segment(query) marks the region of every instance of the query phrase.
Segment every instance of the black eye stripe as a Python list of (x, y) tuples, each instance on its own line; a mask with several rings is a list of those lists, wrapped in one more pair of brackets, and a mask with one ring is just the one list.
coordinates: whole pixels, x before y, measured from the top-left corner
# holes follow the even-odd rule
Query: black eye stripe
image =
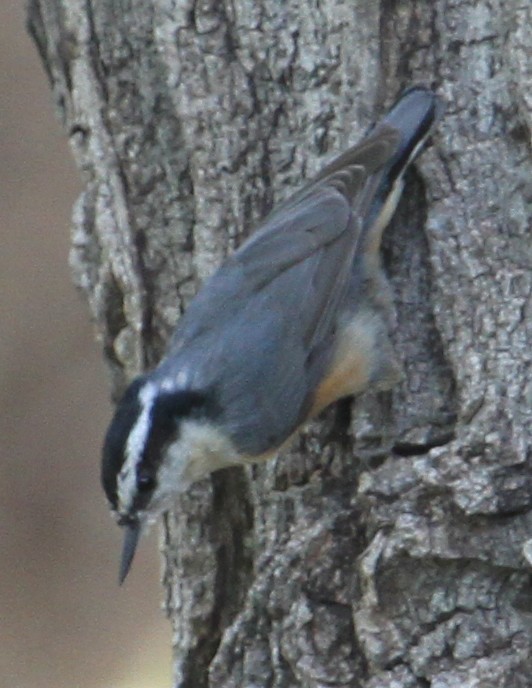
[(149, 474), (145, 473), (140, 473), (137, 477), (137, 484), (139, 491), (144, 493), (153, 491), (156, 485), (156, 481), (155, 477)]
[(138, 398), (139, 391), (144, 383), (144, 378), (139, 377), (130, 385), (116, 409), (114, 417), (108, 429), (104, 443), (101, 470), (101, 480), (108, 499), (113, 508), (117, 508), (117, 478), (125, 460), (125, 449), (131, 431), (138, 418), (142, 408)]
[(185, 417), (201, 417), (206, 407), (205, 393), (189, 390), (185, 391), (181, 390), (177, 392), (160, 393), (154, 401), (150, 414), (150, 431), (145, 444), (140, 465), (138, 471), (150, 475), (156, 475), (159, 464), (162, 460), (165, 448), (179, 437), (179, 420)]
[[(135, 508), (146, 508), (157, 486), (157, 473), (167, 447), (179, 437), (179, 423), (181, 418), (203, 418), (208, 411), (209, 416), (213, 416), (216, 409), (212, 394), (203, 391), (181, 390), (174, 392), (164, 392), (159, 389), (155, 394), (149, 410), (148, 429), (137, 464)], [(146, 384), (157, 385), (148, 377), (136, 378), (127, 390), (117, 408), (105, 440), (102, 465), (102, 482), (109, 501), (115, 510), (118, 505), (117, 480), (126, 458), (126, 449), (132, 430), (147, 406), (139, 399)]]

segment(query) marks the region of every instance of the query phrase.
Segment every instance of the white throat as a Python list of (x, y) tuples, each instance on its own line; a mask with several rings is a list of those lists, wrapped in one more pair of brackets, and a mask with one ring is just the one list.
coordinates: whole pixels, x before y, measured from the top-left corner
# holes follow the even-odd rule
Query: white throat
[(178, 438), (167, 449), (162, 463), (159, 468), (158, 475), (158, 483), (154, 497), (156, 510), (164, 510), (176, 495), (185, 490), (194, 482), (219, 469), (233, 465), (245, 463), (230, 440), (214, 426), (193, 419), (183, 419), (180, 425)]

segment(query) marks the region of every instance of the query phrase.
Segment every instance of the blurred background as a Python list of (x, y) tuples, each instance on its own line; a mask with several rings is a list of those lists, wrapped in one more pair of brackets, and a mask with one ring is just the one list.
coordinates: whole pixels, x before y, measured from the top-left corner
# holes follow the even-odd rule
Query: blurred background
[(141, 544), (133, 570), (123, 588), (116, 586), (121, 535), (111, 519), (99, 484), (99, 458), (101, 442), (110, 413), (108, 380), (85, 302), (71, 284), (68, 265), (70, 210), (81, 186), (64, 134), (54, 113), (50, 89), (35, 48), (25, 30), (25, 4), (8, 0), (0, 3), (0, 252), (1, 321), (0, 330), (0, 685), (21, 688), (160, 688), (170, 686), (170, 628), (161, 610), (157, 533)]

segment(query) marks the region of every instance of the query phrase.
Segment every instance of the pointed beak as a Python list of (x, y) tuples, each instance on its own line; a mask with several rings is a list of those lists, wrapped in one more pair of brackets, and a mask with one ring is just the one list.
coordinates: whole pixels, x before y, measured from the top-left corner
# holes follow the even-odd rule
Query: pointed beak
[(129, 520), (121, 525), (124, 530), (124, 538), (119, 573), (119, 585), (122, 585), (131, 567), (141, 531), (141, 525), (139, 520)]

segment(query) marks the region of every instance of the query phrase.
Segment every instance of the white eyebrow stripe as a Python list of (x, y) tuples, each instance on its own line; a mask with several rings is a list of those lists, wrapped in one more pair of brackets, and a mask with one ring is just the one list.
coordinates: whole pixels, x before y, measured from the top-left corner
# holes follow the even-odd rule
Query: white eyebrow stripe
[(188, 385), (190, 376), (188, 371), (185, 367), (179, 371), (176, 377), (175, 385), (177, 388), (181, 388), (185, 389)]
[(137, 468), (142, 458), (142, 454), (150, 431), (151, 413), (158, 390), (157, 386), (151, 382), (147, 382), (139, 393), (139, 398), (142, 408), (137, 420), (129, 435), (125, 451), (126, 458), (118, 476), (117, 487), (119, 506), (119, 511), (127, 511), (131, 506), (137, 490)]
[(183, 367), (176, 373), (175, 378), (169, 377), (164, 377), (160, 382), (160, 389), (165, 392), (173, 393), (181, 390), (185, 390), (188, 388), (191, 376), (190, 371), (187, 367)]

